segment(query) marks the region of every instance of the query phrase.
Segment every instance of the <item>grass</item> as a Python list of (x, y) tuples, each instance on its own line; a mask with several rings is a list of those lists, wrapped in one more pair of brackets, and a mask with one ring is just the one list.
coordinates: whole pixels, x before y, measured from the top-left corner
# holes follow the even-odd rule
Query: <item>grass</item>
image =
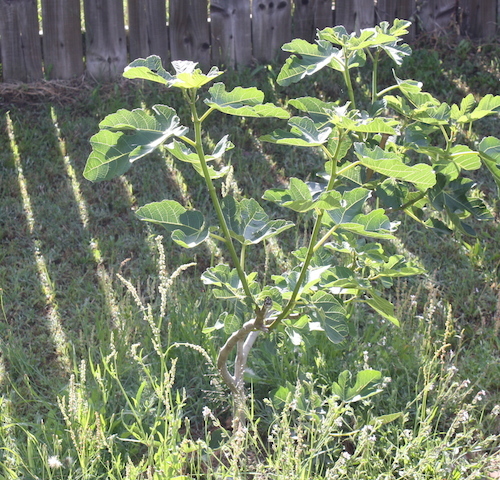
[[(154, 199), (173, 198), (204, 209), (207, 198), (199, 177), (188, 168), (156, 155), (143, 161), (124, 178), (101, 184), (86, 183), (81, 174), (90, 149), (89, 140), (106, 114), (125, 108), (176, 102), (171, 93), (126, 81), (117, 85), (83, 86), (79, 90), (29, 91), (0, 91), (0, 337), (0, 478), (92, 478), (131, 479), (155, 478), (432, 479), (487, 478), (498, 460), (500, 385), (498, 195), (489, 178), (477, 178), (495, 212), (497, 220), (479, 228), (478, 240), (440, 236), (409, 223), (403, 224), (401, 242), (393, 247), (407, 252), (428, 269), (428, 275), (399, 282), (391, 293), (403, 326), (399, 330), (361, 309), (351, 324), (351, 341), (341, 347), (325, 343), (321, 335), (308, 337), (307, 344), (294, 346), (279, 331), (261, 340), (251, 360), (254, 413), (246, 434), (228, 442), (228, 395), (218, 381), (213, 365), (223, 332), (202, 333), (215, 322), (220, 309), (198, 279), (206, 267), (219, 260), (217, 249), (185, 251), (164, 239), (165, 261), (152, 228), (135, 220), (132, 209)], [(476, 45), (464, 40), (452, 47), (442, 40), (426, 39), (397, 76), (421, 79), (427, 89), (443, 100), (457, 102), (463, 94), (500, 94), (499, 45)], [(212, 124), (214, 139), (229, 130), (238, 147), (232, 152), (233, 177), (224, 188), (255, 197), (293, 175), (313, 178), (320, 166), (312, 154), (258, 143), (255, 138), (277, 126), (271, 121), (250, 122), (218, 117)], [(308, 83), (284, 90), (274, 84), (278, 66), (226, 73), (226, 84), (258, 85), (271, 101), (313, 92), (335, 99), (343, 95), (334, 79), (321, 74)], [(367, 367), (380, 370), (388, 380), (382, 392), (365, 402), (338, 404), (330, 387), (344, 369), (354, 373)], [(288, 263), (287, 252), (304, 243), (308, 225), (302, 225), (298, 233), (252, 257), (259, 271)], [(480, 126), (483, 135), (499, 135), (497, 118)], [(274, 397), (278, 385), (293, 392), (288, 399)], [(382, 82), (389, 82), (390, 71), (381, 71)], [(195, 262), (177, 275), (177, 267)]]

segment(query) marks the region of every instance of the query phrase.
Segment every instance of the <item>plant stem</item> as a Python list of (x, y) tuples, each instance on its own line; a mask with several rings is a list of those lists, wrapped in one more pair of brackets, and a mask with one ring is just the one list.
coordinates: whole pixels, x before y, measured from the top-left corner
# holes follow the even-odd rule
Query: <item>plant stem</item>
[[(305, 279), (311, 261), (316, 250), (317, 241), (322, 225), (322, 220), (325, 210), (323, 209), (316, 209), (317, 215), (311, 236), (306, 256), (302, 265), (300, 273), (294, 289), (290, 298), (282, 312), (273, 320), (267, 329), (271, 330), (277, 326), (282, 320), (288, 316), (295, 306)], [(331, 167), (330, 176), (326, 191), (331, 191), (336, 180), (337, 176), (337, 161), (341, 146), (344, 132), (338, 129), (338, 139), (334, 154), (331, 154), (326, 147), (322, 148), (331, 161)]]
[(236, 269), (246, 295), (255, 305), (255, 301), (251, 292), (244, 272), (233, 243), (231, 235), (222, 211), (222, 208), (210, 175), (204, 153), (202, 141), (202, 119), (206, 118), (206, 114), (200, 118), (196, 108), (196, 90), (192, 89), (191, 96), (187, 95), (191, 110), (195, 136), (194, 146), (198, 155), (206, 183), (212, 203), (216, 212), (217, 218), (225, 239), (225, 243), (229, 251), (231, 258)]
[(373, 60), (372, 81), (372, 94), (371, 92), (372, 100), (372, 104), (376, 102), (377, 97), (377, 93), (378, 73), (378, 62), (380, 53), (380, 49), (378, 47), (375, 54), (375, 55), (372, 60)]
[(349, 56), (344, 53), (345, 59), (344, 66), (345, 68), (343, 72), (344, 79), (346, 86), (348, 90), (348, 93), (352, 108), (356, 110), (356, 105), (353, 88), (351, 79), (350, 77), (348, 65), (349, 61)]

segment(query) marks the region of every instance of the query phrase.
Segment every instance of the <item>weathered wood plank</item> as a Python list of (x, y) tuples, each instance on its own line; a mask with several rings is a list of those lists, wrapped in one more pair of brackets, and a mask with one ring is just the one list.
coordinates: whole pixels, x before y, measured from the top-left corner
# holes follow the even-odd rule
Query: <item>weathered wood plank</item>
[(292, 34), (293, 38), (302, 38), (312, 42), (316, 37), (316, 31), (333, 25), (333, 19), (332, 0), (294, 0), (294, 6), (292, 24)]
[(338, 25), (343, 25), (349, 33), (354, 31), (358, 32), (364, 28), (369, 28), (374, 26), (375, 16), (375, 11), (374, 0), (336, 0), (335, 5), (335, 20)]
[(451, 25), (456, 23), (457, 9), (457, 4), (456, 0), (425, 0), (419, 5), (418, 26), (419, 30), (427, 33), (436, 34), (445, 34), (448, 32)]
[(170, 0), (169, 7), (169, 25), (171, 56), (172, 60), (189, 60), (198, 62), (200, 66), (205, 68), (210, 65), (210, 38), (208, 20), (208, 7), (207, 0)]
[(314, 19), (314, 28), (320, 30), (326, 27), (334, 26), (333, 12), (332, 5), (332, 0), (315, 0)]
[(416, 8), (415, 0), (378, 0), (376, 8), (376, 22), (387, 21), (392, 24), (395, 19), (409, 20), (413, 23), (409, 29), (408, 39), (414, 38), (416, 30), (415, 20)]
[(81, 75), (84, 71), (83, 58), (83, 48), (81, 28), (80, 0), (42, 0), (43, 47), (43, 53), (46, 76), (51, 79), (66, 79)]
[[(496, 37), (497, 31), (497, 0), (460, 0), (461, 33), (472, 37), (473, 38), (492, 39)], [(498, 2), (498, 8), (500, 8), (500, 2)]]
[(3, 80), (8, 83), (17, 81), (26, 82), (36, 81), (43, 77), (42, 66), (42, 58), (36, 0), (23, 0), (15, 2), (4, 0), (0, 0), (0, 35), (2, 39), (0, 46), (3, 71)]
[(312, 42), (315, 36), (315, 27), (314, 23), (315, 17), (315, 8), (316, 0), (293, 0), (294, 5), (292, 23), (292, 34), (293, 38), (301, 38), (306, 40)]
[(153, 54), (160, 56), (165, 64), (169, 59), (169, 48), (166, 11), (166, 4), (165, 0), (128, 0), (130, 60), (132, 60), (140, 57), (144, 58)]
[(107, 80), (119, 77), (127, 64), (127, 50), (124, 23), (123, 0), (84, 0), (85, 23), (86, 29), (86, 68), (89, 75), (100, 80)]
[(281, 50), (281, 46), (285, 43), (291, 40), (291, 0), (253, 0), (252, 5), (252, 28), (253, 54), (256, 59), (261, 62), (269, 62), (277, 59), (286, 57)]
[(250, 65), (252, 58), (251, 17), (250, 0), (210, 0), (210, 23), (212, 55), (212, 63), (219, 66), (223, 65), (228, 67), (233, 68), (239, 65)]

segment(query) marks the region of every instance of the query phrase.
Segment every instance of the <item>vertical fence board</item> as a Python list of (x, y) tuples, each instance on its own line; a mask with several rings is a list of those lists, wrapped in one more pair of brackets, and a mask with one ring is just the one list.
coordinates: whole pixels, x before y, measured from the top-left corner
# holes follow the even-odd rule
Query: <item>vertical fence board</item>
[(295, 38), (302, 38), (312, 42), (316, 37), (316, 33), (317, 29), (322, 29), (333, 24), (333, 19), (332, 0), (294, 0), (294, 5), (292, 35)]
[(261, 62), (269, 62), (275, 60), (281, 54), (281, 46), (285, 43), (291, 40), (291, 5), (290, 0), (253, 0), (252, 5), (252, 30), (253, 54), (256, 59)]
[(333, 26), (333, 17), (332, 0), (315, 0), (314, 19), (314, 28), (320, 30), (326, 27)]
[(474, 38), (491, 39), (495, 37), (497, 32), (497, 9), (496, 0), (460, 0), (460, 6), (462, 17), (462, 22), (461, 29), (462, 33), (470, 36)]
[(336, 0), (335, 4), (336, 6), (336, 23), (339, 25), (344, 25), (348, 32), (359, 31), (360, 29), (372, 27), (374, 26), (375, 13), (374, 0)]
[(457, 12), (456, 8), (457, 4), (456, 0), (424, 0), (420, 2), (419, 9), (419, 21), (418, 26), (421, 31), (432, 34), (445, 34), (449, 29), (450, 25), (456, 22), (456, 18)]
[(293, 38), (301, 38), (306, 40), (312, 42), (315, 36), (315, 12), (316, 0), (293, 0), (294, 8), (292, 21), (293, 25), (292, 30), (292, 34)]
[(37, 8), (35, 0), (27, 0), (15, 2), (0, 0), (0, 35), (2, 39), (0, 46), (3, 71), (3, 78), (5, 82), (17, 81), (28, 82), (42, 79), (42, 58), (39, 32)]
[(81, 28), (80, 5), (80, 0), (42, 0), (43, 46), (43, 52), (46, 77), (53, 79), (66, 79), (81, 75), (84, 69), (83, 60), (83, 49)]
[(128, 3), (130, 59), (133, 60), (140, 57), (144, 58), (153, 54), (160, 56), (164, 63), (168, 62), (169, 52), (166, 10), (166, 4), (165, 0), (129, 0)]
[(240, 65), (250, 65), (252, 58), (251, 21), (250, 12), (250, 0), (211, 0), (210, 5), (210, 27), (211, 33), (212, 63), (218, 65), (223, 65), (229, 67), (234, 67)]
[(394, 19), (410, 20), (412, 21), (412, 25), (409, 30), (409, 38), (414, 38), (416, 29), (415, 24), (416, 5), (415, 0), (378, 0), (376, 11), (376, 22), (387, 21), (392, 23)]
[(210, 38), (208, 20), (208, 7), (207, 0), (170, 0), (169, 10), (170, 32), (171, 58), (175, 60), (189, 60), (199, 62), (200, 66), (205, 68), (210, 65)]
[(124, 21), (123, 0), (84, 0), (86, 35), (86, 65), (88, 74), (98, 80), (106, 80), (119, 77), (127, 64), (127, 51)]

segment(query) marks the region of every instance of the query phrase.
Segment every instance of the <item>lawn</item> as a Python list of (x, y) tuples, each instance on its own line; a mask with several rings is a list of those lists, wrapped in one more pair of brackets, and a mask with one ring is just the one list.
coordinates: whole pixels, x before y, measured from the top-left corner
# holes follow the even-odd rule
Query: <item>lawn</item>
[[(280, 329), (260, 339), (251, 359), (252, 414), (247, 430), (230, 441), (230, 398), (218, 378), (214, 363), (225, 332), (211, 329), (221, 309), (199, 278), (205, 269), (221, 260), (216, 245), (182, 250), (157, 228), (137, 220), (132, 211), (147, 202), (167, 198), (198, 208), (210, 209), (202, 180), (190, 167), (154, 153), (121, 178), (93, 185), (82, 174), (99, 121), (116, 110), (166, 103), (178, 108), (181, 118), (189, 114), (168, 89), (125, 80), (109, 85), (73, 82), (0, 87), (0, 479), (104, 478), (119, 479), (257, 478), (262, 479), (442, 479), (489, 478), (500, 464), (500, 239), (498, 190), (488, 175), (471, 173), (495, 214), (493, 222), (476, 223), (477, 238), (437, 233), (404, 219), (399, 240), (390, 247), (409, 256), (429, 273), (398, 281), (389, 293), (402, 327), (381, 321), (374, 313), (360, 309), (351, 321), (348, 342), (332, 345), (319, 334), (293, 346)], [(500, 95), (500, 45), (476, 45), (467, 40), (423, 39), (398, 71), (398, 77), (422, 80), (425, 89), (444, 102), (459, 102), (466, 95)], [(237, 147), (229, 154), (234, 173), (223, 182), (226, 190), (258, 198), (269, 188), (284, 184), (287, 175), (313, 179), (322, 166), (311, 152), (261, 143), (256, 139), (281, 125), (279, 120), (239, 120), (215, 115), (210, 124), (214, 140), (228, 131)], [(258, 86), (270, 103), (311, 93), (328, 99), (347, 98), (338, 81), (322, 72), (307, 82), (285, 88), (276, 85), (279, 65), (225, 73), (226, 85)], [(330, 389), (342, 371), (380, 370), (385, 380), (379, 393), (362, 402), (338, 403)], [(290, 251), (306, 244), (311, 225), (307, 218), (296, 231), (268, 244), (264, 254), (252, 256), (255, 269), (265, 275), (290, 263)], [(479, 134), (500, 136), (498, 116), (480, 121)], [(368, 95), (362, 70), (355, 85), (360, 95)], [(271, 213), (295, 221), (294, 216), (272, 205)], [(389, 69), (380, 71), (381, 83), (391, 82)]]

